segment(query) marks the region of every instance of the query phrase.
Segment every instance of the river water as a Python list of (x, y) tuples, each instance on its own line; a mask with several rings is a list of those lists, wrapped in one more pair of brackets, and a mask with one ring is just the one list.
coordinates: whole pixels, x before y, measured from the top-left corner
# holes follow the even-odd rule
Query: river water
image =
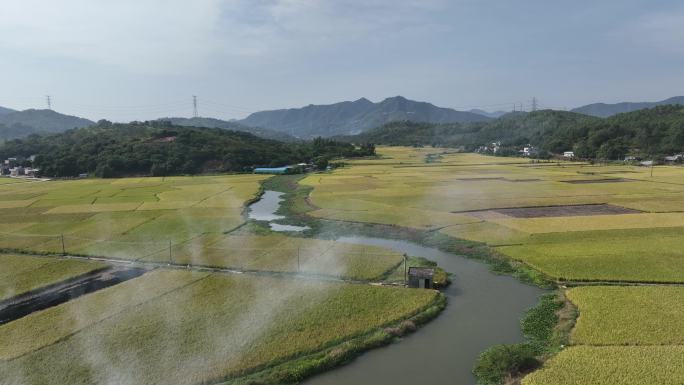
[[(523, 283), (511, 277), (497, 275), (491, 272), (485, 264), (453, 254), (405, 241), (373, 237), (341, 236), (338, 241), (358, 244), (380, 246), (411, 255), (424, 257), (436, 262), (452, 275), (452, 284), (443, 291), (448, 300), (448, 306), (438, 317), (414, 333), (403, 338), (401, 342), (367, 352), (350, 363), (305, 381), (305, 385), (393, 385), (446, 384), (464, 385), (475, 384), (476, 380), (471, 371), (479, 354), (490, 346), (505, 343), (515, 343), (523, 341), (519, 322), (525, 311), (536, 304), (543, 290)], [(275, 214), (281, 199), (281, 193), (267, 191), (260, 202), (253, 204), (250, 219), (255, 205), (260, 211), (256, 214), (271, 215), (281, 218), (260, 220), (272, 221), (283, 218)]]

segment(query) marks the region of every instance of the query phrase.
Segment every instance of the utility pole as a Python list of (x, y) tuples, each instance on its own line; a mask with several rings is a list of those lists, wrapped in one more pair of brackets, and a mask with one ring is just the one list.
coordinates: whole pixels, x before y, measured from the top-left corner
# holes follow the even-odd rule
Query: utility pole
[(298, 246), (297, 260), (298, 264), (298, 273), (301, 272), (300, 259), (300, 252), (301, 246)]
[(48, 110), (52, 110), (52, 106), (51, 97), (50, 95), (46, 95), (46, 100), (47, 108)]
[(408, 286), (407, 266), (407, 254), (404, 254), (404, 270), (405, 286)]
[(519, 110), (520, 112), (524, 112), (523, 105), (522, 101), (519, 105), (520, 109)]
[(195, 95), (193, 95), (193, 117), (196, 118), (198, 117), (198, 111), (197, 96)]
[(655, 163), (652, 159), (651, 162), (650, 176), (652, 179), (653, 175), (654, 163)]
[(536, 97), (533, 97), (532, 100), (532, 111), (537, 111), (538, 103), (538, 101)]
[(65, 244), (64, 237), (64, 236), (65, 235), (61, 234), (61, 238), (62, 254), (64, 256), (66, 256)]
[(170, 239), (168, 242), (169, 264), (173, 264), (172, 251), (172, 243)]

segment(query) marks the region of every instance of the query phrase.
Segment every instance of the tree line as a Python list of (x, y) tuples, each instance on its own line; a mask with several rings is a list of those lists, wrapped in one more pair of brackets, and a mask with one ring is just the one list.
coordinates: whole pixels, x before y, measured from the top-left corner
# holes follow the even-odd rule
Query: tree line
[(349, 143), (320, 138), (309, 141), (286, 143), (257, 137), (248, 133), (215, 128), (200, 128), (175, 126), (166, 121), (134, 122), (126, 124), (111, 123), (103, 120), (90, 127), (70, 130), (62, 133), (50, 135), (31, 135), (26, 138), (6, 141), (0, 148), (0, 158), (35, 156), (33, 166), (41, 169), (41, 175), (51, 177), (71, 177), (86, 173), (93, 174), (99, 177), (117, 177), (135, 175), (163, 176), (220, 172), (249, 172), (255, 167), (272, 167), (298, 163), (312, 163), (321, 168), (326, 167), (330, 159), (342, 157), (359, 157), (375, 155), (375, 146), (371, 144), (356, 146)]

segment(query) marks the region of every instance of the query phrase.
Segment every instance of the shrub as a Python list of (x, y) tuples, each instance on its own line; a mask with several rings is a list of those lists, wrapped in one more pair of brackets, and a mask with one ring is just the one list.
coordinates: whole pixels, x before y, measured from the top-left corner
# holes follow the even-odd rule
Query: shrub
[(515, 344), (511, 345), (499, 345), (489, 348), (481, 354), (475, 367), (473, 372), (478, 378), (478, 385), (502, 385), (507, 378), (515, 377), (522, 373), (527, 373), (537, 368), (541, 364), (536, 358), (534, 348), (528, 344)]

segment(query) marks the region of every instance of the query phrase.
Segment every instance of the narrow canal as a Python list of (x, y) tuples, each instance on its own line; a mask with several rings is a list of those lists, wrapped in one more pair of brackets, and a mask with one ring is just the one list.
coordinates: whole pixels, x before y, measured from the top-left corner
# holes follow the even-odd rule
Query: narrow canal
[(77, 279), (49, 286), (28, 294), (13, 298), (5, 303), (0, 303), (0, 325), (13, 321), (26, 316), (32, 313), (62, 304), (87, 294), (110, 287), (142, 275), (147, 270), (136, 268), (109, 268), (107, 270), (85, 275)]
[[(346, 236), (340, 234), (339, 241), (364, 245), (381, 246), (411, 255), (424, 257), (436, 262), (452, 275), (452, 284), (442, 292), (448, 297), (448, 305), (441, 315), (416, 332), (404, 338), (401, 342), (370, 351), (346, 365), (309, 379), (304, 384), (313, 385), (369, 384), (376, 385), (411, 385), (431, 383), (464, 385), (475, 384), (476, 380), (471, 371), (479, 354), (492, 345), (522, 342), (523, 338), (520, 328), (520, 320), (526, 310), (536, 304), (543, 290), (523, 283), (511, 277), (497, 275), (491, 272), (485, 264), (453, 254), (405, 241), (372, 237)], [(259, 202), (252, 205), (249, 215), (252, 219), (269, 221), (274, 230), (278, 229), (276, 221), (285, 218), (276, 214), (282, 198), (279, 192), (267, 191)]]

